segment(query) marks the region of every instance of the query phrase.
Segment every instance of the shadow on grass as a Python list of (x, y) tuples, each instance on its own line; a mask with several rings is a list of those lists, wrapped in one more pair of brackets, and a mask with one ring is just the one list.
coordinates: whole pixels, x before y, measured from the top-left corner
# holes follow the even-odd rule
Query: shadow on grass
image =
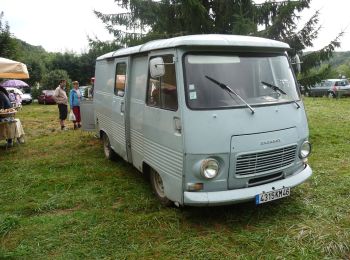
[(188, 223), (191, 226), (196, 227), (200, 226), (205, 227), (220, 226), (228, 228), (248, 229), (253, 227), (276, 224), (282, 221), (291, 223), (299, 220), (302, 221), (307, 211), (302, 202), (292, 198), (288, 198), (277, 201), (275, 201), (262, 205), (255, 205), (254, 202), (248, 202), (226, 206), (204, 207), (188, 207), (180, 208), (179, 211), (183, 216), (184, 221)]

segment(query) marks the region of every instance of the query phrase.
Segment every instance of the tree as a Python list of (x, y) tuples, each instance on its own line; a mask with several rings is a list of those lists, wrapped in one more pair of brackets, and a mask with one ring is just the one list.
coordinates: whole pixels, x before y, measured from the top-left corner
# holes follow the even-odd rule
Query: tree
[[(97, 11), (95, 13), (106, 25), (107, 30), (115, 36), (120, 43), (130, 46), (154, 39), (167, 38), (182, 35), (210, 33), (245, 34), (257, 31), (257, 23), (255, 22), (256, 8), (251, 0), (228, 1), (216, 0), (189, 0), (185, 1), (175, 0), (163, 0), (159, 1), (143, 0), (116, 0), (117, 4), (126, 10), (126, 12), (115, 14), (103, 14)], [(120, 28), (124, 26), (124, 31)]]
[(58, 86), (59, 82), (61, 79), (65, 79), (67, 82), (67, 83), (71, 82), (71, 78), (70, 80), (68, 73), (64, 70), (57, 69), (59, 70), (53, 70), (48, 73), (43, 77), (42, 84), (42, 89), (54, 89)]
[(46, 69), (45, 65), (40, 60), (36, 59), (26, 59), (25, 62), (27, 66), (28, 71), (30, 76), (30, 78), (26, 80), (27, 82), (30, 86), (34, 86), (41, 81), (44, 75), (45, 75)]
[(48, 67), (49, 71), (56, 70), (65, 70), (68, 74), (73, 80), (78, 80), (79, 74), (79, 56), (73, 53), (67, 52), (63, 53), (53, 53), (51, 61), (48, 65)]
[[(310, 0), (288, 1), (277, 2), (269, 1), (262, 4), (256, 4), (251, 0), (233, 0), (229, 1), (215, 0), (189, 0), (185, 1), (175, 0), (163, 0), (159, 1), (143, 0), (116, 0), (118, 5), (128, 11), (116, 14), (103, 14), (97, 11), (94, 13), (106, 24), (106, 28), (115, 35), (118, 40), (129, 45), (134, 40), (151, 37), (164, 38), (180, 35), (211, 33), (250, 35), (259, 35), (275, 39), (284, 39), (289, 38), (289, 32), (296, 28), (295, 21), (300, 18), (295, 13), (309, 7)], [(317, 18), (317, 14), (308, 25), (313, 26)], [(258, 32), (258, 26), (265, 26), (265, 30)], [(307, 37), (303, 34), (304, 39)]]
[(349, 64), (344, 64), (340, 65), (337, 67), (335, 69), (338, 75), (345, 76), (346, 78), (350, 77), (350, 68)]
[(334, 78), (335, 71), (329, 64), (325, 64), (318, 67), (317, 67), (310, 69), (308, 73), (302, 78), (303, 82), (302, 85), (306, 87), (308, 89), (312, 86), (317, 82), (322, 82), (320, 81), (329, 78)]
[[(322, 65), (322, 62), (327, 61), (333, 56), (335, 48), (340, 47), (340, 39), (344, 33), (345, 32), (340, 32), (338, 36), (326, 46), (317, 51), (309, 53), (305, 55), (304, 56), (302, 50), (296, 53), (298, 53), (302, 55), (302, 59), (301, 60), (303, 63), (303, 70), (301, 74), (299, 76), (299, 81), (302, 85), (307, 86), (311, 86), (325, 78), (322, 78), (323, 74), (320, 74), (316, 77), (320, 79), (315, 81), (310, 80), (309, 76), (308, 76), (310, 69), (314, 68), (314, 67)], [(312, 46), (311, 44), (310, 47)]]
[(11, 37), (10, 28), (7, 22), (3, 22), (4, 13), (2, 11), (0, 14), (0, 57), (3, 57), (11, 59), (17, 59), (18, 47), (16, 40)]
[(103, 42), (95, 38), (95, 39), (88, 38), (89, 44), (90, 47), (88, 52), (81, 55), (79, 59), (80, 61), (80, 72), (82, 76), (82, 77), (79, 82), (81, 82), (85, 85), (90, 84), (91, 77), (93, 77), (95, 73), (95, 68), (96, 58), (106, 53), (114, 51), (122, 47), (115, 42)]
[(85, 85), (90, 84), (91, 77), (93, 77), (95, 72), (95, 66), (96, 58), (101, 55), (107, 52), (114, 51), (120, 47), (115, 43), (103, 42), (96, 40), (88, 39), (90, 46), (90, 50), (86, 53), (79, 55), (72, 53), (67, 52), (63, 53), (55, 53), (50, 55), (50, 59), (47, 65), (49, 71), (54, 70), (61, 69), (66, 71), (71, 79), (79, 81), (80, 85)]
[[(317, 51), (311, 52), (305, 55), (304, 54), (303, 50), (309, 47), (313, 47), (313, 41), (317, 38), (321, 28), (318, 24), (320, 11), (317, 11), (305, 24), (302, 29), (297, 30), (296, 22), (301, 18), (295, 12), (300, 12), (305, 8), (309, 7), (310, 0), (306, 0), (304, 1), (298, 1), (266, 2), (259, 6), (263, 7), (259, 10), (264, 14), (260, 16), (262, 20), (259, 22), (265, 24), (265, 29), (257, 33), (257, 35), (272, 39), (279, 40), (287, 43), (292, 47), (288, 54), (293, 57), (297, 54), (301, 57), (302, 67), (302, 72), (297, 76), (300, 83), (305, 86), (311, 86), (325, 78), (329, 73), (330, 68), (317, 70), (319, 74), (309, 73), (312, 68), (319, 67), (324, 61), (328, 61), (333, 55), (335, 48), (340, 47), (340, 39), (344, 32), (340, 32), (336, 38), (332, 40), (329, 44)], [(263, 10), (271, 10), (266, 12)], [(276, 15), (271, 15), (271, 13)]]
[(27, 43), (19, 39), (14, 39), (16, 40), (19, 47), (18, 57), (21, 61), (27, 65), (28, 71), (30, 76), (31, 77), (25, 81), (31, 86), (36, 86), (42, 79), (42, 78), (46, 72), (46, 64), (45, 60), (46, 60), (48, 55), (44, 48), (40, 46), (34, 46)]
[(317, 38), (320, 28), (318, 24), (319, 15), (318, 11), (311, 17), (301, 30), (297, 30), (297, 23), (300, 18), (299, 14), (303, 9), (308, 8), (311, 0), (303, 0), (295, 1), (291, 0), (275, 2), (269, 0), (261, 4), (254, 4), (254, 0), (188, 0), (184, 1), (176, 0), (115, 0), (118, 6), (124, 8), (125, 12), (114, 14), (104, 14), (95, 10), (96, 16), (102, 20), (106, 25), (107, 30), (115, 36), (117, 42), (130, 46), (154, 39), (167, 38), (180, 35), (212, 33), (251, 35), (259, 36), (286, 42), (291, 46), (290, 57), (299, 54), (303, 63), (303, 72), (298, 78), (302, 81), (306, 77), (310, 69), (319, 65), (330, 58), (335, 48), (339, 46), (342, 33), (321, 50), (303, 56), (305, 48), (313, 46), (313, 40)]

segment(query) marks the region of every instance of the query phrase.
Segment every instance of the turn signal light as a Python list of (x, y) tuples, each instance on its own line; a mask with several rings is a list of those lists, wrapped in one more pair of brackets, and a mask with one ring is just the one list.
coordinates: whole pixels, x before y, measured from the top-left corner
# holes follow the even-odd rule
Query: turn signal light
[(198, 191), (202, 190), (204, 186), (203, 183), (188, 183), (187, 186), (187, 190), (190, 191)]

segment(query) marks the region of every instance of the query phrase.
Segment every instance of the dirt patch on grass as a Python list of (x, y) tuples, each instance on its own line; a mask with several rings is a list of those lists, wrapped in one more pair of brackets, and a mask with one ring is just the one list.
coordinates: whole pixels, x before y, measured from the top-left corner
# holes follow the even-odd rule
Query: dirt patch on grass
[(123, 199), (121, 198), (117, 198), (115, 202), (113, 203), (112, 207), (113, 209), (117, 209), (124, 205)]
[(41, 215), (51, 215), (49, 216), (56, 215), (54, 216), (59, 215), (67, 215), (80, 209), (81, 209), (81, 205), (78, 205), (72, 208), (62, 209), (58, 209), (47, 212), (44, 214)]

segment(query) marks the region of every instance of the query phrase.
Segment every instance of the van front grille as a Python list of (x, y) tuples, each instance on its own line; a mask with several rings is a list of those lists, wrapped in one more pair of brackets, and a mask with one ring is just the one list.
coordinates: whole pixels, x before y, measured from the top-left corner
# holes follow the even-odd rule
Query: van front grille
[(263, 174), (269, 172), (273, 170), (278, 170), (287, 166), (293, 163), (295, 161), (297, 145), (291, 146), (262, 152), (246, 154), (238, 156), (236, 162), (236, 174), (239, 175)]
[(248, 182), (248, 186), (251, 187), (267, 183), (281, 179), (283, 179), (283, 173), (281, 172), (279, 172), (271, 175), (263, 176), (251, 179)]

